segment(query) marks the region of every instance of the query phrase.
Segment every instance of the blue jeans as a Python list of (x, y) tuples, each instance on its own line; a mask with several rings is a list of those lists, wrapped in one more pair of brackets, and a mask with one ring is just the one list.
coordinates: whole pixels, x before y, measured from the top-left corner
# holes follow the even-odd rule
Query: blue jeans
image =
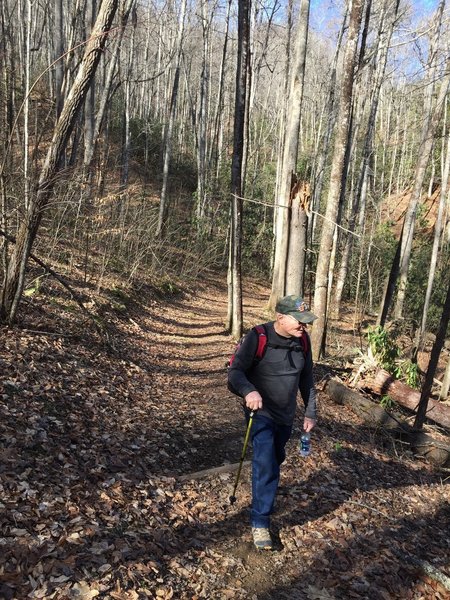
[(268, 528), (270, 524), (270, 515), (272, 514), (280, 475), (280, 466), (285, 459), (285, 446), (291, 435), (292, 426), (278, 424), (269, 418), (256, 414), (253, 419), (251, 437), (253, 450), (252, 467), (252, 496), (251, 523), (252, 527), (261, 527)]

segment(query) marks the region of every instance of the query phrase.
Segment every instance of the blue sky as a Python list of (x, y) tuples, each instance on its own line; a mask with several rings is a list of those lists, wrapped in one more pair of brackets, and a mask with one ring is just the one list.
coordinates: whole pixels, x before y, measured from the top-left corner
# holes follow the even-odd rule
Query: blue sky
[[(336, 19), (338, 15), (342, 14), (342, 7), (345, 6), (345, 0), (311, 0), (311, 24), (314, 29), (321, 30), (325, 24)], [(412, 9), (412, 12), (415, 18), (419, 19), (434, 12), (439, 4), (439, 0), (410, 0), (409, 3)]]

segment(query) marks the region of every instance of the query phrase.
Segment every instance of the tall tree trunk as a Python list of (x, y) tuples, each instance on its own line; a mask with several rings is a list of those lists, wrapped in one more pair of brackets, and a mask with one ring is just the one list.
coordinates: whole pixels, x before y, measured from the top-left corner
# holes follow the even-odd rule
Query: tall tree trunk
[(399, 240), (397, 244), (396, 251), (392, 262), (390, 271), (385, 283), (381, 302), (376, 323), (379, 326), (384, 327), (395, 292), (395, 287), (399, 272), (401, 249), (401, 245), (404, 229), (404, 224), (403, 224)]
[[(95, 77), (94, 77), (87, 94), (84, 110), (84, 156), (88, 155), (93, 153), (95, 119)], [(96, 10), (96, 0), (91, 0), (88, 4), (86, 19), (87, 17), (87, 31), (91, 31), (95, 22)], [(63, 0), (56, 0), (57, 3)], [(61, 89), (59, 95), (61, 97)], [(59, 117), (60, 110), (58, 114)]]
[(243, 208), (242, 193), (242, 170), (244, 150), (244, 143), (245, 121), (247, 94), (247, 81), (249, 61), (250, 21), (250, 0), (238, 0), (238, 49), (236, 73), (236, 85), (233, 152), (231, 170), (231, 205), (232, 205), (230, 242), (231, 246), (231, 272), (229, 276), (231, 283), (232, 310), (228, 312), (231, 316), (231, 323), (227, 324), (233, 336), (237, 338), (241, 337), (243, 320), (242, 307), (242, 285), (241, 262), (242, 230), (242, 212)]
[(397, 297), (394, 311), (396, 318), (401, 318), (406, 294), (408, 274), (411, 256), (417, 209), (420, 199), (426, 171), (432, 148), (435, 134), (440, 121), (450, 82), (450, 58), (447, 59), (445, 71), (437, 101), (433, 109), (432, 102), (434, 83), (437, 70), (438, 56), (436, 50), (440, 34), (444, 6), (446, 0), (442, 0), (438, 8), (435, 23), (434, 39), (430, 51), (431, 57), (429, 61), (431, 69), (430, 74), (429, 93), (425, 103), (425, 116), (423, 124), (413, 187), (407, 211), (405, 216), (400, 261), (400, 270)]
[(130, 83), (128, 79), (125, 82), (123, 100), (124, 101), (122, 119), (122, 137), (121, 160), (121, 174), (120, 178), (121, 190), (123, 190), (127, 187), (129, 176), (129, 167), (131, 143), (130, 120)]
[[(63, 0), (54, 0), (54, 50), (55, 72), (54, 80), (55, 84), (55, 96), (56, 118), (60, 116), (64, 100), (63, 95), (64, 61), (63, 57), (64, 53), (64, 38), (63, 15)], [(92, 26), (93, 22), (89, 25)]]
[(353, 233), (355, 229), (358, 213), (360, 214), (359, 225), (361, 231), (364, 220), (368, 180), (369, 161), (373, 151), (374, 134), (381, 87), (384, 79), (390, 42), (398, 12), (399, 0), (396, 0), (392, 14), (386, 27), (387, 16), (386, 12), (391, 4), (390, 0), (386, 1), (384, 7), (384, 13), (381, 19), (378, 34), (378, 45), (377, 54), (379, 58), (376, 67), (376, 73), (366, 133), (364, 137), (364, 146), (358, 181), (347, 232), (343, 232), (345, 241), (336, 287), (334, 302), (334, 311), (339, 314), (343, 291), (347, 275), (353, 244)]
[(421, 323), (417, 333), (413, 356), (415, 359), (422, 344), (426, 328), (429, 307), (430, 305), (438, 257), (439, 247), (441, 239), (443, 227), (443, 219), (447, 193), (447, 188), (449, 179), (450, 159), (450, 134), (447, 132), (447, 147), (445, 157), (445, 161), (441, 183), (441, 187), (438, 211), (435, 224), (433, 244), (428, 279), (423, 308)]
[(118, 31), (115, 35), (111, 55), (110, 61), (108, 65), (105, 81), (102, 87), (102, 91), (100, 96), (99, 105), (95, 118), (95, 123), (93, 135), (93, 143), (87, 147), (85, 145), (85, 152), (83, 162), (85, 170), (90, 169), (94, 156), (95, 148), (99, 138), (102, 127), (107, 106), (111, 96), (112, 83), (116, 69), (117, 62), (119, 57), (121, 45), (128, 19), (135, 0), (122, 0), (120, 11), (120, 26)]
[(164, 227), (167, 216), (168, 208), (168, 189), (169, 171), (171, 156), (171, 144), (174, 125), (178, 94), (184, 31), (187, 0), (182, 0), (180, 12), (177, 42), (176, 45), (176, 60), (168, 121), (164, 138), (163, 178), (161, 191), (158, 221), (156, 231), (156, 236), (162, 236), (164, 231)]
[(31, 62), (32, 58), (31, 51), (31, 38), (32, 16), (32, 7), (31, 0), (26, 0), (26, 14), (25, 25), (26, 29), (25, 44), (25, 55), (24, 59), (25, 69), (25, 93), (23, 113), (24, 114), (23, 137), (23, 169), (24, 191), (24, 200), (25, 210), (27, 210), (30, 202), (30, 184), (29, 161), (29, 119), (30, 81)]
[[(308, 38), (310, 4), (309, 0), (302, 0), (300, 9), (295, 56), (291, 78), (288, 102), (289, 111), (287, 117), (284, 148), (277, 208), (276, 232), (274, 264), (271, 295), (269, 301), (269, 306), (273, 309), (279, 297), (284, 295), (286, 287), (286, 275), (289, 241), (290, 211), (293, 176), (296, 170), (302, 102), (307, 42)], [(291, 260), (297, 259), (291, 253)]]
[(102, 5), (75, 79), (55, 128), (53, 138), (45, 159), (40, 176), (17, 236), (17, 242), (10, 258), (0, 298), (0, 319), (12, 322), (15, 317), (17, 309), (23, 290), (26, 266), (32, 246), (38, 231), (43, 212), (47, 205), (55, 182), (55, 176), (59, 168), (59, 164), (90, 85), (105, 45), (117, 7), (118, 0), (103, 0)]
[(198, 127), (199, 131), (198, 136), (197, 161), (197, 205), (196, 209), (197, 227), (201, 229), (201, 224), (205, 217), (206, 195), (206, 188), (207, 170), (206, 166), (207, 146), (208, 94), (209, 96), (209, 49), (210, 21), (207, 8), (207, 0), (202, 0), (202, 4), (201, 8), (202, 12), (201, 18), (203, 39), (202, 68), (200, 78), (200, 90)]
[(450, 81), (450, 59), (447, 60), (446, 72), (441, 84), (440, 92), (434, 109), (429, 127), (424, 133), (420, 146), (414, 184), (404, 222), (404, 234), (402, 238), (398, 292), (395, 308), (395, 314), (396, 318), (401, 318), (406, 294), (407, 282), (416, 219), (417, 209), (419, 203), (426, 170), (430, 155), (436, 130), (441, 118), (445, 100), (448, 93)]
[(446, 400), (449, 393), (450, 387), (450, 358), (448, 358), (446, 367), (444, 375), (440, 392), (439, 396), (441, 400)]
[(125, 83), (124, 100), (123, 129), (122, 152), (121, 181), (121, 186), (123, 190), (128, 186), (129, 176), (129, 171), (131, 151), (131, 82), (133, 71), (133, 65), (135, 58), (134, 48), (135, 46), (135, 37), (137, 20), (134, 8), (132, 21), (133, 25), (131, 36), (131, 40), (125, 77), (126, 79)]
[(307, 231), (307, 227), (310, 196), (310, 189), (309, 184), (302, 181), (296, 181), (292, 191), (290, 228), (289, 233), (289, 243), (286, 274), (286, 287), (285, 291), (287, 295), (293, 294), (303, 296), (304, 292), (304, 275), (306, 259)]
[(224, 98), (225, 70), (229, 38), (230, 14), (232, 0), (228, 0), (226, 18), (226, 26), (224, 34), (224, 39), (218, 81), (218, 86), (217, 101), (213, 123), (213, 133), (210, 147), (209, 162), (209, 170), (214, 173), (216, 181), (219, 179), (219, 169), (221, 156), (220, 143), (220, 134), (222, 127), (223, 118)]
[(348, 131), (352, 102), (354, 70), (357, 51), (358, 39), (362, 16), (363, 0), (353, 0), (351, 5), (349, 27), (347, 37), (343, 68), (343, 75), (340, 90), (339, 108), (332, 162), (332, 166), (325, 218), (323, 223), (316, 275), (314, 298), (314, 311), (318, 318), (315, 322), (312, 331), (312, 340), (313, 356), (316, 361), (325, 349), (325, 336), (327, 315), (328, 267), (331, 255), (335, 225), (339, 207), (343, 169), (348, 138)]
[(313, 183), (311, 208), (312, 212), (308, 227), (308, 237), (313, 243), (316, 221), (316, 213), (320, 206), (320, 202), (322, 195), (324, 175), (330, 148), (330, 143), (336, 120), (335, 100), (336, 92), (336, 79), (337, 67), (341, 49), (342, 41), (346, 28), (347, 14), (347, 10), (338, 36), (337, 43), (330, 71), (329, 84), (326, 104), (324, 108), (324, 112), (326, 120), (325, 130), (321, 139), (318, 143), (313, 166)]
[(435, 341), (430, 355), (430, 359), (422, 390), (416, 417), (414, 427), (418, 429), (422, 428), (425, 421), (429, 397), (431, 393), (434, 378), (440, 354), (442, 350), (446, 336), (450, 317), (450, 283), (449, 285), (445, 301), (442, 312), (439, 326)]

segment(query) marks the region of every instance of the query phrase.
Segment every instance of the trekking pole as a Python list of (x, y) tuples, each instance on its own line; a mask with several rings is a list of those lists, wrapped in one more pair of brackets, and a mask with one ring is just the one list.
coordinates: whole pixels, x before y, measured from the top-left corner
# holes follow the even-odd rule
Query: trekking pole
[(233, 493), (229, 499), (231, 504), (234, 504), (236, 501), (236, 497), (235, 495), (241, 472), (243, 463), (245, 456), (249, 438), (251, 428), (254, 414), (255, 411), (251, 411), (250, 414), (245, 436), (244, 443), (241, 456), (237, 474), (234, 486)]

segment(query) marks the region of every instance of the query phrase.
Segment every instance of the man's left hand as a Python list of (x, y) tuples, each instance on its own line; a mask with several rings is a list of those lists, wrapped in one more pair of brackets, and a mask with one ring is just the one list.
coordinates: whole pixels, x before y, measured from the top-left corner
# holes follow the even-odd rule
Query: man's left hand
[(306, 432), (310, 432), (314, 427), (316, 424), (316, 420), (311, 418), (305, 417), (304, 419), (303, 428)]

